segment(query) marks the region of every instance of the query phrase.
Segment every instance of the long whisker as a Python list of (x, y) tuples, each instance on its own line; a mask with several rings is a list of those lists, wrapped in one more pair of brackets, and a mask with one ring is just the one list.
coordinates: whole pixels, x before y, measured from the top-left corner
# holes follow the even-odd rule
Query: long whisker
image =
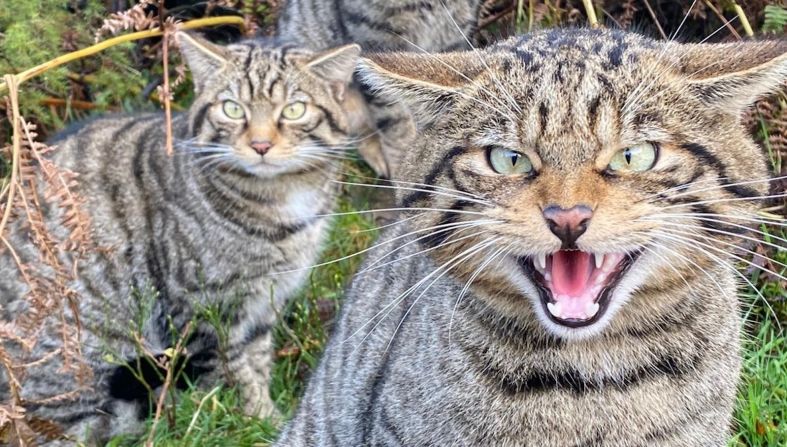
[(478, 222), (479, 221), (461, 221), (463, 222), (458, 222), (443, 224), (416, 230), (389, 239), (354, 253), (333, 260), (320, 263), (305, 267), (294, 269), (270, 273), (270, 275), (277, 275), (301, 271), (332, 264), (346, 260), (370, 251), (382, 246), (410, 236), (416, 234), (440, 228), (450, 228), (456, 226), (464, 226), (467, 224)]
[(327, 217), (349, 215), (371, 213), (389, 211), (427, 211), (474, 215), (485, 216), (485, 213), (463, 210), (457, 210), (436, 208), (420, 207), (400, 207), (398, 208), (386, 208), (376, 209), (345, 212), (323, 214), (315, 215), (315, 217)]
[(787, 193), (783, 193), (779, 194), (767, 195), (762, 196), (744, 197), (737, 197), (717, 199), (712, 199), (690, 202), (671, 205), (663, 207), (663, 209), (669, 209), (694, 205), (705, 204), (722, 203), (743, 201), (762, 200), (777, 198), (787, 197)]
[[(759, 243), (770, 246), (779, 250), (785, 250), (784, 246), (777, 245), (761, 239), (749, 237), (744, 234), (740, 234), (726, 231), (715, 228), (691, 224), (660, 219), (651, 219), (655, 216), (649, 216), (639, 219), (641, 221), (651, 221), (658, 222), (662, 224), (677, 226), (684, 226), (705, 231), (709, 231)], [(731, 226), (739, 228), (777, 240), (782, 241), (787, 243), (786, 239), (742, 225), (735, 224), (731, 222), (727, 222), (720, 220), (697, 217), (697, 220), (722, 223)]]
[[(758, 288), (744, 275), (732, 266), (719, 257), (710, 253), (707, 249), (702, 249), (703, 253), (728, 269), (741, 278), (756, 292), (758, 296), (769, 309), (772, 315), (776, 317), (776, 313), (768, 301)], [(697, 241), (679, 236), (665, 234), (661, 232), (660, 236), (663, 238), (670, 239), (679, 243), (681, 243), (685, 246), (689, 246), (696, 249)], [(715, 250), (723, 253), (727, 255), (732, 255), (724, 250), (722, 250), (712, 247)], [(741, 258), (735, 257), (747, 262), (749, 262)], [(779, 323), (779, 327), (781, 331), (781, 326)], [(778, 323), (778, 318), (776, 318), (777, 323)]]
[(497, 85), (500, 90), (506, 95), (509, 105), (514, 107), (515, 110), (520, 114), (523, 112), (508, 90), (503, 87), (495, 73), (497, 72), (491, 69), (486, 62), (485, 58), (479, 55), (479, 51), (471, 42), (452, 16), (447, 6), (443, 0), (439, 0), (446, 14), (454, 26), (468, 45), (472, 50), (476, 56), (482, 63), (490, 74), (492, 79)]
[[(696, 236), (701, 238), (704, 240), (716, 242), (731, 247), (741, 250), (754, 256), (762, 258), (787, 269), (787, 265), (776, 260), (764, 255), (745, 248), (733, 243), (721, 240), (692, 231), (683, 231), (674, 228), (669, 231), (687, 236)], [(684, 225), (679, 225), (681, 227), (704, 229), (704, 227)], [(770, 244), (778, 250), (785, 250), (785, 248), (774, 244)], [(757, 242), (765, 242), (752, 238), (747, 239)], [(731, 235), (735, 233), (718, 232)], [(746, 261), (747, 262), (754, 266), (756, 264)], [(761, 266), (756, 268), (764, 270)], [(742, 237), (739, 235), (734, 235), (737, 237)], [(769, 270), (765, 270), (772, 274)], [(674, 227), (678, 225), (671, 225)]]
[(360, 183), (342, 181), (334, 180), (335, 183), (346, 185), (367, 187), (385, 189), (393, 189), (414, 191), (443, 196), (455, 198), (466, 201), (480, 204), (486, 206), (494, 205), (491, 202), (448, 193), (423, 189), (407, 187), (384, 185), (379, 185)]
[(424, 215), (426, 213), (420, 213), (401, 219), (394, 222), (379, 226), (367, 229), (361, 230), (356, 230), (351, 232), (351, 234), (359, 234), (378, 231), (382, 230), (382, 229), (402, 224), (408, 221), (415, 219)]
[(696, 194), (701, 192), (710, 191), (728, 188), (734, 186), (747, 185), (761, 183), (771, 182), (780, 180), (787, 179), (787, 176), (782, 176), (778, 177), (762, 179), (744, 181), (733, 183), (722, 183), (711, 187), (699, 189), (699, 190), (688, 191), (676, 194), (670, 196), (671, 199), (683, 196), (688, 195)]
[[(379, 262), (410, 245), (431, 236), (453, 230), (458, 227), (451, 227), (453, 228), (444, 229), (418, 238), (411, 241), (409, 241), (377, 259), (371, 264), (364, 269), (358, 272), (357, 275), (365, 274), (370, 271), (376, 270), (403, 260), (445, 247), (469, 238), (476, 237), (489, 231), (485, 230), (457, 238), (448, 238), (443, 242), (436, 246), (427, 248), (391, 261), (386, 262), (382, 264), (377, 265)], [(459, 228), (460, 229), (450, 236), (456, 236), (466, 230), (485, 225), (485, 222), (473, 225)], [(498, 223), (493, 221), (491, 224)]]
[(421, 187), (427, 189), (436, 189), (447, 192), (454, 193), (458, 195), (472, 197), (481, 200), (485, 200), (484, 196), (442, 186), (400, 180), (382, 179), (348, 173), (348, 175), (351, 175), (356, 178), (373, 181), (376, 181), (394, 184), (399, 184), (417, 187)]
[[(672, 229), (671, 237), (680, 237), (686, 240), (704, 247), (734, 258), (739, 261), (770, 274), (782, 280), (787, 281), (787, 277), (784, 276), (774, 271), (763, 266), (759, 266), (753, 262), (728, 251), (722, 249), (695, 239), (687, 238), (673, 234), (676, 233), (686, 233), (679, 230)], [(697, 236), (705, 240), (713, 240), (719, 242), (724, 242), (696, 234), (688, 233)], [(740, 248), (733, 244), (727, 244)], [(771, 261), (776, 262), (776, 261), (771, 259)]]
[(509, 246), (501, 247), (485, 260), (473, 273), (465, 284), (453, 307), (449, 320), (448, 333), (448, 346), (450, 350), (452, 336), (452, 326), (454, 319), (455, 313), (461, 301), (472, 284), (480, 273), (498, 256), (502, 253), (511, 251), (511, 244), (507, 245)]
[(442, 269), (442, 272), (433, 280), (423, 290), (410, 305), (400, 320), (399, 324), (396, 327), (385, 349), (386, 353), (387, 352), (396, 335), (409, 314), (418, 302), (434, 284), (444, 276), (454, 267), (458, 265), (478, 252), (487, 248), (497, 242), (501, 238), (495, 238), (475, 245), (469, 252), (460, 259), (450, 264), (447, 263), (435, 270), (432, 274), (436, 273)]
[[(379, 325), (395, 306), (410, 293), (418, 288), (422, 284), (429, 280), (429, 279), (455, 260), (467, 255), (472, 249), (477, 247), (481, 244), (477, 244), (460, 253), (444, 264), (440, 266), (417, 282), (410, 287), (384, 307), (347, 337), (342, 343), (345, 343), (354, 337), (367, 326), (377, 319), (379, 319), (358, 344), (359, 347), (365, 340)], [(378, 318), (382, 316), (383, 318)]]

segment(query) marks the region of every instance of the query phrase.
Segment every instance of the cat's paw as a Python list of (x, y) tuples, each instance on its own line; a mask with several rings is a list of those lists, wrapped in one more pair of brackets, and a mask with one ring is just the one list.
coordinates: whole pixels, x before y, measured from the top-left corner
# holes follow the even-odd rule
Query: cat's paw
[(253, 385), (243, 387), (242, 392), (242, 396), (244, 403), (244, 413), (249, 416), (263, 419), (268, 418), (272, 418), (277, 421), (282, 420), (281, 415), (270, 396), (267, 388), (261, 386)]

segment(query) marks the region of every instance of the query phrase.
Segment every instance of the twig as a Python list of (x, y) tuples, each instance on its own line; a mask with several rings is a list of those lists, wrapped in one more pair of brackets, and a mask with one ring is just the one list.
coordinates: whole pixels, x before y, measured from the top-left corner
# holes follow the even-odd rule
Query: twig
[(166, 138), (167, 155), (172, 156), (174, 150), (172, 147), (172, 108), (171, 99), (169, 91), (169, 51), (168, 53), (170, 30), (165, 24), (164, 35), (161, 42), (162, 46), (161, 57), (164, 63), (164, 87), (161, 93), (162, 99), (164, 102), (164, 117), (166, 133), (167, 137)]
[(592, 0), (583, 0), (583, 4), (585, 8), (587, 14), (588, 20), (592, 28), (598, 28), (599, 25)]
[(727, 20), (721, 12), (708, 0), (704, 0), (704, 2), (724, 24), (733, 35), (739, 40), (741, 40), (741, 36), (730, 23), (730, 20)]
[(8, 87), (11, 106), (11, 115), (13, 132), (12, 137), (12, 150), (11, 175), (6, 203), (2, 218), (0, 220), (0, 236), (1, 236), (10, 216), (12, 208), (18, 180), (18, 174), (20, 163), (21, 139), (21, 134), (20, 125), (21, 119), (18, 100), (18, 78), (14, 75), (4, 75), (5, 83)]
[[(183, 344), (188, 337), (187, 335), (179, 338), (177, 343), (170, 358), (164, 383), (162, 385), (159, 397), (157, 402), (156, 409), (152, 425), (147, 439), (145, 443), (145, 447), (154, 447), (153, 440), (157, 426), (160, 421), (165, 401), (170, 387), (174, 378), (176, 367), (176, 359), (183, 349)], [(189, 321), (181, 333), (189, 335), (193, 321)]]
[(478, 29), (483, 29), (499, 20), (500, 19), (510, 13), (515, 9), (515, 5), (511, 4), (495, 14), (486, 18), (478, 23)]
[(657, 17), (648, 0), (643, 0), (647, 10), (655, 23), (657, 27), (659, 32), (664, 40), (668, 40), (668, 38), (659, 21)]
[[(47, 71), (64, 64), (92, 55), (119, 44), (132, 41), (159, 36), (163, 35), (163, 31), (158, 28), (149, 30), (137, 32), (112, 38), (86, 48), (66, 54), (29, 69), (15, 75), (16, 79), (16, 84), (18, 85)], [(177, 29), (182, 30), (194, 29), (208, 26), (227, 25), (233, 24), (243, 27), (244, 21), (242, 17), (234, 16), (219, 16), (188, 21), (177, 25)], [(7, 81), (4, 83), (0, 83), (0, 94), (9, 89)]]
[(749, 21), (744, 11), (741, 6), (734, 2), (733, 6), (740, 20), (745, 32), (748, 37), (753, 37), (754, 33)]
[(40, 104), (47, 106), (70, 107), (74, 109), (86, 110), (90, 110), (98, 108), (99, 106), (91, 102), (78, 100), (67, 100), (59, 98), (43, 98), (40, 102)]

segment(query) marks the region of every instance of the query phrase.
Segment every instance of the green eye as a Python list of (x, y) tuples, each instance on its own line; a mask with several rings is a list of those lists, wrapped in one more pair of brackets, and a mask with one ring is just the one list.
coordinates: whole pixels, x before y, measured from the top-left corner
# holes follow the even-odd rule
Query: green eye
[(529, 158), (522, 153), (501, 147), (494, 147), (489, 150), (488, 155), (489, 162), (494, 171), (501, 174), (508, 175), (528, 174), (533, 171), (533, 167)]
[(230, 118), (238, 120), (245, 118), (245, 112), (242, 106), (236, 102), (229, 100), (225, 100), (222, 105), (222, 109), (225, 115)]
[(306, 103), (299, 101), (288, 104), (284, 107), (281, 113), (282, 117), (289, 120), (295, 120), (301, 118), (304, 114), (306, 110)]
[(643, 143), (626, 148), (616, 153), (612, 158), (608, 167), (610, 171), (630, 171), (641, 172), (649, 170), (653, 167), (657, 159), (658, 149), (656, 145), (649, 143)]

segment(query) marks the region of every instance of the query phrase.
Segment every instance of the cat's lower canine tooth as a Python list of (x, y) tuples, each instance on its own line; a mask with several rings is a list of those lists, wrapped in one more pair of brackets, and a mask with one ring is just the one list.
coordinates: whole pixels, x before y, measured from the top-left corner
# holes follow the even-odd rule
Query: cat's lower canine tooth
[(595, 316), (599, 309), (600, 305), (596, 302), (592, 302), (587, 304), (587, 306), (585, 310), (586, 316), (586, 318), (591, 318)]
[(549, 311), (554, 317), (559, 318), (560, 318), (561, 314), (560, 312), (561, 308), (559, 301), (555, 303), (551, 302), (547, 302), (547, 307)]

